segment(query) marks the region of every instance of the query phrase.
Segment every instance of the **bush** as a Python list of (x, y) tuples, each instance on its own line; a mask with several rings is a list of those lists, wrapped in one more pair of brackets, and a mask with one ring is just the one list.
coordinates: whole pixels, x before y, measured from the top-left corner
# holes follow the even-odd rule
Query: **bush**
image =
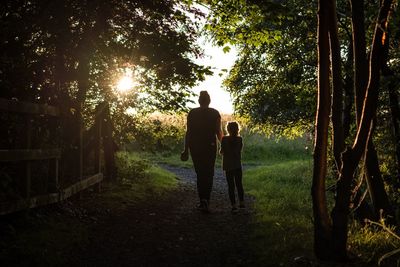
[(142, 180), (148, 178), (148, 170), (152, 167), (149, 161), (140, 158), (132, 154), (125, 152), (120, 152), (116, 154), (117, 176), (120, 183), (130, 185), (135, 181)]
[(133, 134), (133, 140), (130, 145), (134, 149), (149, 152), (153, 152), (177, 151), (182, 149), (185, 132), (185, 115), (154, 114), (153, 115), (139, 119), (136, 125), (135, 131)]

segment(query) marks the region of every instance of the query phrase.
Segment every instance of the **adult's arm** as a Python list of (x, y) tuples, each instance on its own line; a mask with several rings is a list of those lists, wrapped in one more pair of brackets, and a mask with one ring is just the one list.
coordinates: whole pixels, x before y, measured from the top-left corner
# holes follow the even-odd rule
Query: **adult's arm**
[(217, 125), (216, 127), (217, 131), (216, 135), (219, 141), (221, 142), (222, 140), (223, 135), (221, 125), (221, 119), (220, 115), (217, 119)]
[(189, 156), (189, 151), (190, 133), (189, 120), (189, 116), (188, 114), (187, 120), (186, 131), (184, 139), (184, 150), (181, 154), (181, 160), (184, 161), (188, 160)]
[(185, 151), (187, 152), (189, 148), (189, 132), (187, 129), (186, 132), (184, 140), (184, 151)]
[(226, 139), (225, 141), (223, 137), (221, 141), (220, 150), (219, 152), (222, 156), (224, 153), (225, 149), (225, 145), (226, 141), (225, 143)]

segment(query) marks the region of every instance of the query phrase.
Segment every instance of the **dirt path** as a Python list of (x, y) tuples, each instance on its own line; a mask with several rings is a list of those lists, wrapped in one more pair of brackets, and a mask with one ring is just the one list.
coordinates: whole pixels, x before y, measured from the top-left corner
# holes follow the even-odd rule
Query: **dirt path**
[(152, 199), (139, 205), (133, 205), (117, 213), (110, 213), (107, 218), (93, 227), (89, 236), (89, 242), (86, 246), (75, 249), (71, 254), (70, 266), (212, 266), (253, 266), (257, 265), (249, 244), (249, 238), (251, 233), (252, 209), (252, 199), (246, 196), (247, 208), (238, 214), (231, 214), (225, 179), (221, 171), (217, 171), (211, 199), (211, 214), (204, 214), (196, 210), (197, 199), (195, 173), (191, 169), (163, 166), (163, 167), (176, 174), (180, 182), (177, 190), (166, 194), (162, 199)]

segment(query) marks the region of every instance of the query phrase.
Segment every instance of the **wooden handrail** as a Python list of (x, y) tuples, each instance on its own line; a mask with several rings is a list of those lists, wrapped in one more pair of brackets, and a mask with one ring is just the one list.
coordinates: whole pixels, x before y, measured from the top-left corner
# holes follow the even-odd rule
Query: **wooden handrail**
[(51, 193), (43, 195), (32, 197), (28, 199), (23, 199), (5, 202), (0, 202), (0, 215), (2, 215), (18, 211), (29, 208), (33, 208), (59, 202), (67, 199), (77, 193), (89, 187), (99, 183), (103, 180), (103, 176), (101, 173), (97, 173), (78, 182), (64, 189), (62, 189), (58, 192)]
[(0, 110), (9, 111), (7, 112), (24, 113), (42, 115), (55, 116), (59, 116), (60, 112), (58, 108), (54, 106), (43, 104), (39, 104), (20, 101), (10, 100), (2, 98), (0, 98)]
[(26, 161), (35, 160), (53, 159), (60, 158), (61, 156), (61, 150), (59, 149), (50, 149), (46, 150), (38, 149), (34, 150), (24, 149), (17, 149), (15, 150), (0, 150), (0, 162)]

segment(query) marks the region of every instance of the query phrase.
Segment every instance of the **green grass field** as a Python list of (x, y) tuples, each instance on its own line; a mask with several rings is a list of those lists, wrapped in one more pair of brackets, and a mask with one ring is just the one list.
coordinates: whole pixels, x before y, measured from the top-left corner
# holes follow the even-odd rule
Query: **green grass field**
[(271, 140), (258, 135), (244, 136), (245, 145), (243, 153), (243, 162), (246, 167), (244, 174), (244, 182), (245, 192), (255, 197), (255, 226), (253, 244), (259, 256), (263, 262), (268, 262), (283, 266), (290, 266), (296, 257), (312, 258), (312, 210), (310, 193), (312, 174), (312, 160), (308, 144), (304, 139), (288, 140)]
[(295, 257), (302, 256), (311, 257), (310, 253), (312, 250), (312, 211), (310, 195), (310, 187), (311, 179), (310, 164), (309, 160), (289, 160), (282, 162), (254, 168), (245, 171), (244, 176), (244, 186), (247, 193), (255, 197), (256, 223), (254, 244), (261, 257), (267, 260), (287, 266)]

